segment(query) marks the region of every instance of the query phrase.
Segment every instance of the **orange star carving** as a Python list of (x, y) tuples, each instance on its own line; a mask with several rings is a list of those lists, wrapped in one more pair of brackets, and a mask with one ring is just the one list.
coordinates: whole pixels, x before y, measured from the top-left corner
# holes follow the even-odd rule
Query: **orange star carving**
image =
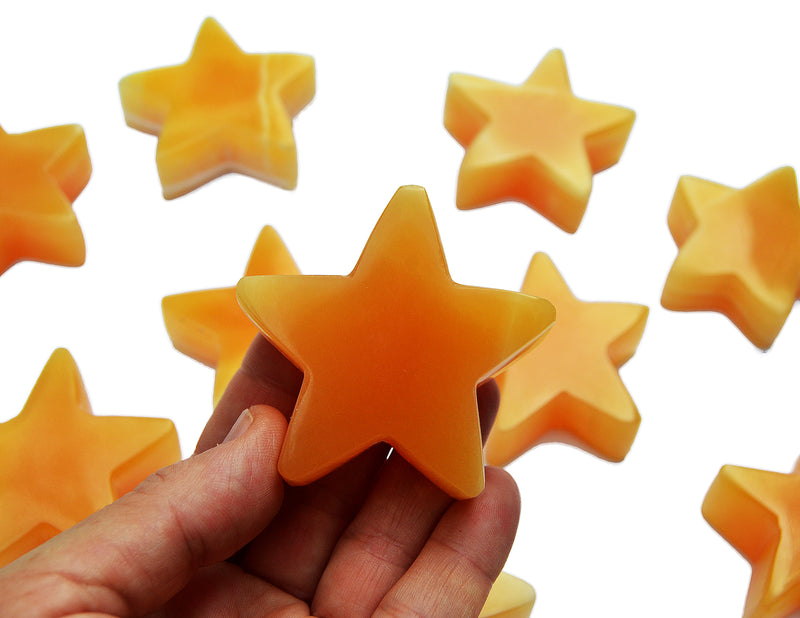
[(314, 60), (309, 56), (294, 54), (248, 54), (243, 52), (215, 20), (207, 18), (202, 25), (190, 57), (185, 64), (141, 72), (122, 78), (119, 89), (126, 121), (131, 127), (159, 136), (156, 154), (156, 161), (165, 199), (171, 199), (189, 192), (223, 174), (237, 172), (257, 178), (286, 189), (295, 188), (297, 180), (297, 155), (291, 119), (310, 102), (315, 92)]
[[(235, 286), (173, 295), (162, 298), (162, 308), (165, 325), (170, 338), (176, 349), (216, 370), (213, 400), (215, 407), (233, 375), (240, 366), (250, 344), (259, 331), (241, 310), (236, 300)], [(244, 276), (266, 275), (299, 274), (299, 270), (282, 240), (273, 227), (267, 226), (262, 229), (255, 244)]]
[(572, 92), (562, 51), (550, 51), (527, 80), (518, 87), (468, 75), (454, 74), (450, 76), (445, 105), (444, 126), (466, 150), (458, 178), (456, 201), (458, 208), (469, 209), (514, 199), (530, 206), (565, 231), (575, 233), (583, 217), (591, 191), (593, 174), (614, 165), (620, 158), (635, 118), (634, 112), (625, 108), (577, 99)]
[(744, 610), (744, 618), (774, 618), (786, 616), (800, 608), (800, 547), (795, 534), (800, 527), (800, 473), (786, 474), (726, 465), (720, 471), (707, 493), (702, 508), (703, 515), (710, 525), (752, 564), (752, 576)]
[(513, 292), (462, 286), (450, 279), (433, 214), (424, 188), (410, 186), (399, 189), (380, 218), (350, 276), (280, 276), (244, 277), (236, 287), (240, 305), (262, 331), (305, 375), (279, 461), (279, 471), (290, 484), (305, 484), (316, 480), (377, 442), (386, 442), (434, 483), (455, 498), (474, 498), (483, 488), (483, 457), (476, 396), (477, 385), (491, 377), (540, 337), (554, 321), (554, 310), (548, 301)]
[(478, 618), (529, 618), (535, 602), (535, 591), (528, 583), (507, 573), (502, 572), (494, 584)]
[(549, 441), (560, 441), (576, 445), (607, 460), (618, 461), (623, 459), (631, 447), (640, 423), (638, 411), (617, 370), (632, 357), (642, 336), (648, 315), (648, 308), (639, 304), (579, 301), (571, 292), (550, 258), (541, 252), (532, 258), (522, 289), (524, 293), (547, 298), (556, 307), (557, 321), (544, 340), (497, 377), (502, 396), (498, 415), (486, 446), (487, 462), (493, 465), (506, 465), (537, 444)]
[(727, 316), (753, 344), (762, 349), (768, 349), (777, 337), (796, 299), (800, 285), (800, 207), (795, 173), (790, 167), (778, 169), (740, 190), (686, 175), (680, 179), (669, 212), (668, 223), (679, 252), (666, 280), (661, 301), (664, 308), (681, 311), (717, 311)]
[(174, 425), (169, 419), (93, 416), (82, 380), (72, 357), (65, 349), (58, 349), (53, 353), (19, 415), (0, 425), (0, 566), (4, 565), (88, 516), (130, 490), (151, 473), (180, 459), (180, 450)]
[(83, 129), (77, 125), (63, 125), (20, 134), (7, 134), (0, 127), (0, 274), (19, 261), (30, 260), (66, 266), (81, 266), (85, 259), (85, 247), (83, 235), (71, 205), (85, 187), (91, 174), (91, 164)]

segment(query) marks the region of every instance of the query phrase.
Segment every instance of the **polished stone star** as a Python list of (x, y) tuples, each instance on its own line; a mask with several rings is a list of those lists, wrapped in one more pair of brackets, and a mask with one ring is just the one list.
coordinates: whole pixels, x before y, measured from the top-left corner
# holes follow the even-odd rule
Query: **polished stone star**
[(680, 179), (669, 212), (668, 223), (679, 252), (666, 280), (661, 301), (664, 308), (682, 311), (717, 311), (727, 316), (753, 344), (767, 350), (779, 333), (796, 299), (800, 285), (800, 207), (795, 173), (790, 167), (776, 170), (740, 190), (685, 175)]
[(0, 567), (86, 517), (130, 490), (151, 473), (180, 459), (180, 449), (174, 425), (169, 419), (153, 418), (93, 416), (79, 372), (69, 352), (60, 348), (51, 355), (20, 414), (0, 426)]
[(533, 256), (521, 292), (549, 299), (556, 308), (557, 322), (537, 348), (526, 353), (497, 378), (501, 393), (500, 409), (486, 447), (487, 462), (494, 465), (506, 465), (537, 444), (549, 441), (559, 441), (573, 444), (605, 459), (619, 462), (627, 454), (637, 433), (640, 422), (638, 410), (619, 376), (618, 369), (633, 356), (643, 333), (648, 314), (648, 307), (632, 303), (584, 302), (575, 297), (549, 257), (541, 252)]
[(156, 161), (165, 199), (170, 199), (187, 193), (223, 174), (236, 171), (288, 189), (295, 188), (297, 180), (297, 155), (291, 119), (313, 99), (315, 88), (314, 61), (310, 56), (294, 54), (249, 54), (242, 51), (214, 19), (207, 18), (202, 25), (190, 57), (185, 64), (141, 72), (123, 78), (120, 83), (120, 94), (126, 121), (132, 127), (159, 136)]
[(475, 389), (531, 345), (549, 328), (555, 318), (553, 308), (548, 301), (513, 292), (464, 286), (454, 283), (449, 275), (433, 214), (424, 188), (408, 186), (398, 190), (375, 227), (352, 273), (347, 276), (269, 276), (244, 278), (236, 288), (241, 305), (267, 337), (306, 375), (279, 460), (279, 471), (290, 484), (305, 484), (316, 480), (374, 444), (385, 441), (439, 487), (457, 499), (474, 497), (484, 488), (483, 455)]
[(81, 266), (85, 259), (85, 247), (83, 235), (71, 205), (85, 187), (91, 174), (91, 165), (83, 129), (77, 125), (64, 125), (18, 134), (8, 134), (0, 128), (0, 275), (18, 261), (31, 260), (66, 266)]
[(515, 199), (529, 206), (566, 231), (575, 233), (583, 217), (591, 191), (593, 174), (614, 165), (620, 158), (635, 118), (634, 112), (625, 108), (578, 99), (572, 93), (562, 51), (554, 50), (547, 54), (529, 78), (522, 85), (514, 86), (468, 75), (454, 74), (450, 76), (444, 115), (444, 126), (466, 150), (458, 178), (456, 202), (459, 208), (469, 209)]
[(752, 576), (745, 604), (744, 618), (770, 618), (789, 615), (800, 609), (800, 544), (796, 535), (800, 527), (800, 473), (786, 474), (734, 466), (724, 466), (712, 484), (705, 498), (702, 508), (703, 515), (710, 525), (734, 547), (752, 566)]
[[(228, 383), (240, 366), (250, 344), (259, 331), (242, 311), (236, 300), (235, 286), (172, 295), (162, 298), (162, 309), (165, 325), (170, 338), (176, 349), (216, 370), (213, 400), (215, 407)], [(290, 274), (301, 274), (288, 250), (278, 234), (271, 226), (266, 226), (261, 231), (253, 249), (244, 276)]]

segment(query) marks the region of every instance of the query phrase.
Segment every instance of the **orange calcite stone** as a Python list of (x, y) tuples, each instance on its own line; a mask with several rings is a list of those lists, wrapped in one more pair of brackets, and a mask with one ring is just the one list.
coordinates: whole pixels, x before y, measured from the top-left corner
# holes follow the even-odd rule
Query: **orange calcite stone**
[(529, 618), (535, 602), (535, 591), (528, 583), (507, 573), (502, 572), (494, 584), (478, 618)]
[(744, 612), (744, 618), (782, 618), (800, 609), (800, 547), (796, 534), (800, 527), (800, 473), (785, 474), (733, 466), (723, 466), (707, 493), (702, 508), (703, 515), (710, 525), (752, 564), (752, 575)]
[(78, 369), (68, 351), (59, 348), (51, 356), (20, 414), (0, 426), (0, 566), (5, 565), (60, 532), (73, 525), (132, 489), (151, 473), (180, 459), (180, 449), (174, 425), (169, 419), (153, 418), (93, 416)]
[(513, 292), (458, 285), (450, 278), (433, 214), (424, 188), (409, 186), (399, 189), (380, 218), (350, 276), (267, 276), (242, 278), (236, 289), (241, 306), (259, 328), (305, 375), (279, 461), (279, 471), (290, 484), (305, 484), (316, 480), (377, 442), (386, 442), (427, 477), (456, 499), (478, 496), (484, 485), (482, 446), (475, 389), (531, 345), (549, 328), (555, 318), (552, 305), (544, 300)]
[(460, 209), (469, 209), (510, 200), (516, 200), (530, 206), (565, 231), (576, 232), (583, 217), (591, 191), (593, 174), (614, 165), (620, 158), (635, 118), (634, 112), (625, 108), (577, 99), (572, 92), (562, 51), (550, 51), (527, 80), (517, 87), (478, 77), (456, 74), (450, 76), (444, 112), (444, 126), (466, 150), (458, 178), (456, 202)]
[(64, 125), (18, 134), (7, 134), (0, 127), (0, 275), (18, 261), (31, 260), (66, 266), (81, 266), (85, 259), (85, 247), (83, 235), (72, 208), (72, 203), (86, 186), (91, 174), (91, 164), (83, 129), (77, 125)]
[(727, 316), (753, 344), (762, 349), (770, 347), (780, 331), (797, 297), (800, 284), (800, 210), (796, 177), (792, 168), (786, 167), (776, 170), (740, 190), (686, 175), (680, 179), (668, 215), (669, 228), (680, 251), (667, 277), (661, 301), (664, 308), (681, 311), (717, 311)]
[(605, 459), (619, 462), (627, 454), (638, 431), (640, 415), (617, 370), (632, 357), (642, 336), (649, 311), (647, 307), (639, 304), (579, 301), (571, 292), (550, 258), (544, 252), (533, 255), (521, 292), (547, 298), (556, 308), (557, 322), (537, 348), (527, 353), (497, 377), (501, 398), (498, 415), (486, 446), (486, 461), (493, 465), (506, 465), (537, 444), (549, 441), (559, 441), (573, 444)]
[(159, 136), (156, 161), (165, 199), (170, 199), (187, 193), (217, 177), (230, 172), (239, 172), (288, 189), (295, 188), (297, 180), (297, 155), (291, 119), (310, 102), (315, 93), (315, 73), (313, 57), (295, 54), (248, 54), (243, 52), (215, 20), (207, 18), (202, 25), (190, 57), (185, 64), (141, 72), (123, 78), (119, 84), (121, 100), (127, 125)]
[[(211, 367), (216, 369), (213, 400), (216, 405), (230, 380), (240, 366), (250, 344), (259, 331), (242, 311), (236, 299), (235, 287), (184, 293), (163, 297), (162, 308), (166, 328), (175, 349)], [(267, 226), (262, 229), (255, 244), (244, 276), (291, 274), (301, 274), (282, 240), (273, 227)]]

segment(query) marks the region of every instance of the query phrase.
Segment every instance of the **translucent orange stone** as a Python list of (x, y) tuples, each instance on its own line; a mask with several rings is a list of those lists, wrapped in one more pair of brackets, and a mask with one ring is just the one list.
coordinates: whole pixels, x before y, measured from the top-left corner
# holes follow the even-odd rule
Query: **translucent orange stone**
[[(173, 344), (177, 350), (215, 369), (216, 373), (213, 398), (214, 406), (218, 402), (231, 378), (240, 366), (250, 344), (259, 331), (242, 311), (236, 299), (235, 291), (233, 287), (176, 294), (162, 298), (162, 310), (166, 329)], [(270, 226), (265, 226), (260, 233), (253, 249), (244, 276), (290, 274), (299, 274), (299, 270), (278, 233)]]
[(702, 508), (703, 515), (710, 525), (732, 545), (752, 566), (752, 575), (744, 611), (744, 618), (774, 618), (787, 616), (800, 609), (800, 546), (796, 534), (800, 526), (800, 476), (797, 472), (786, 474), (733, 466), (723, 466), (707, 493)]
[(785, 167), (776, 170), (740, 190), (686, 175), (680, 179), (668, 214), (668, 223), (679, 252), (666, 280), (661, 301), (664, 308), (681, 311), (717, 311), (727, 316), (753, 344), (762, 349), (769, 348), (779, 333), (797, 297), (800, 286), (800, 209), (796, 177), (793, 168)]
[(73, 202), (85, 187), (91, 175), (91, 164), (83, 129), (77, 125), (65, 125), (18, 134), (7, 134), (0, 127), (0, 274), (19, 261), (30, 260), (66, 266), (81, 266), (85, 259), (84, 239), (72, 207)]
[(246, 277), (236, 286), (240, 305), (262, 331), (305, 375), (279, 461), (279, 471), (290, 484), (305, 484), (316, 480), (377, 442), (387, 442), (434, 483), (455, 498), (474, 498), (484, 487), (483, 458), (476, 394), (477, 385), (487, 380), (536, 341), (550, 327), (555, 317), (552, 305), (545, 300), (513, 292), (464, 286), (454, 283), (450, 278), (433, 214), (424, 188), (410, 186), (399, 189), (380, 218), (350, 276), (276, 276)]
[(618, 369), (632, 357), (642, 336), (648, 315), (648, 308), (639, 304), (581, 301), (574, 296), (549, 257), (541, 252), (533, 256), (522, 287), (522, 292), (547, 298), (556, 308), (557, 320), (550, 332), (534, 350), (529, 351), (497, 377), (501, 398), (498, 415), (486, 445), (487, 463), (504, 466), (537, 444), (549, 441), (559, 441), (575, 445), (608, 460), (621, 461), (627, 454), (638, 431), (640, 416), (634, 402), (621, 380)]
[(535, 591), (528, 583), (503, 571), (493, 585), (486, 602), (478, 618), (528, 618), (532, 611), (535, 600)]
[(460, 209), (469, 209), (515, 199), (529, 206), (566, 231), (575, 233), (583, 217), (591, 191), (593, 174), (614, 165), (620, 158), (635, 118), (634, 112), (625, 108), (577, 99), (572, 92), (562, 51), (550, 51), (527, 80), (519, 87), (458, 73), (450, 76), (444, 112), (444, 126), (466, 150), (458, 178), (456, 202)]
[(180, 449), (174, 425), (169, 419), (154, 418), (93, 416), (78, 369), (68, 351), (60, 349), (53, 353), (19, 415), (0, 425), (0, 566), (5, 565), (60, 532), (68, 528), (132, 489), (151, 473), (180, 459)]
[(207, 18), (202, 25), (190, 57), (185, 64), (136, 73), (122, 79), (119, 86), (122, 105), (127, 124), (142, 131), (159, 135), (156, 162), (165, 198), (170, 199), (189, 192), (219, 176), (231, 172), (243, 173), (287, 189), (295, 188), (297, 180), (297, 155), (291, 119), (312, 100), (315, 90), (314, 60), (309, 56), (294, 54), (249, 54), (242, 51), (214, 19)]

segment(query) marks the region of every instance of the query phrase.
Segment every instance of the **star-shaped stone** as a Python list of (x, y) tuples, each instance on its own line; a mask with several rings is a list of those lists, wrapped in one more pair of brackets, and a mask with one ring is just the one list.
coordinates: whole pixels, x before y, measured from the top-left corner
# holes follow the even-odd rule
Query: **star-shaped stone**
[(59, 349), (52, 354), (20, 414), (0, 426), (0, 566), (4, 565), (91, 514), (130, 490), (151, 473), (180, 459), (180, 449), (174, 425), (169, 419), (153, 418), (93, 416), (80, 375), (72, 357), (65, 349)]
[(478, 618), (529, 618), (535, 602), (535, 591), (528, 583), (505, 572), (502, 572), (492, 587), (486, 602)]
[(73, 202), (85, 187), (91, 174), (91, 164), (83, 129), (77, 125), (64, 125), (18, 134), (8, 134), (0, 128), (0, 275), (18, 261), (31, 260), (66, 266), (81, 266), (85, 259), (84, 238), (72, 207)]
[(287, 189), (295, 188), (297, 180), (297, 155), (291, 119), (312, 100), (315, 89), (314, 61), (310, 56), (294, 54), (249, 54), (243, 52), (215, 20), (207, 18), (202, 25), (190, 57), (185, 64), (141, 72), (122, 78), (119, 87), (126, 122), (132, 127), (159, 136), (156, 161), (165, 199), (170, 199), (187, 193), (217, 177), (230, 172), (242, 173)]
[(753, 344), (762, 349), (768, 349), (777, 337), (797, 297), (800, 284), (800, 207), (795, 173), (790, 167), (776, 170), (740, 190), (686, 175), (680, 179), (669, 211), (668, 223), (679, 252), (666, 280), (661, 301), (664, 308), (681, 311), (717, 311), (727, 316)]
[(450, 278), (433, 214), (424, 188), (410, 186), (399, 189), (380, 218), (350, 276), (269, 276), (244, 278), (236, 287), (241, 306), (261, 330), (305, 375), (279, 461), (279, 471), (290, 484), (305, 484), (316, 480), (377, 442), (385, 442), (453, 498), (474, 498), (483, 488), (483, 457), (476, 394), (477, 385), (487, 380), (539, 338), (554, 321), (553, 307), (547, 301), (518, 293), (458, 285)]
[[(224, 288), (184, 293), (163, 297), (162, 308), (165, 325), (170, 338), (176, 349), (216, 370), (213, 400), (216, 405), (230, 380), (240, 366), (250, 344), (259, 331), (242, 311), (236, 299), (235, 287)], [(261, 231), (253, 249), (244, 276), (266, 275), (301, 274), (288, 250), (278, 234), (272, 227), (266, 226)]]
[(752, 566), (752, 575), (744, 612), (744, 618), (770, 618), (788, 615), (800, 609), (800, 544), (796, 535), (800, 527), (800, 473), (786, 474), (734, 466), (723, 466), (706, 495), (702, 508), (703, 515), (710, 525), (734, 547)]
[(639, 304), (580, 301), (574, 296), (547, 254), (537, 253), (532, 258), (522, 289), (524, 293), (547, 298), (556, 308), (557, 322), (538, 346), (525, 354), (497, 378), (501, 393), (500, 409), (486, 447), (487, 462), (494, 465), (506, 465), (537, 444), (549, 441), (559, 441), (573, 444), (607, 460), (621, 461), (629, 451), (639, 427), (640, 417), (634, 402), (621, 380), (618, 370), (634, 354), (643, 333), (649, 309)]
[(529, 206), (566, 231), (575, 233), (583, 217), (591, 191), (593, 174), (614, 165), (620, 158), (635, 118), (634, 112), (622, 107), (586, 101), (575, 97), (572, 92), (562, 51), (550, 51), (527, 80), (519, 87), (457, 73), (450, 76), (445, 105), (444, 124), (453, 137), (466, 149), (458, 178), (456, 202), (460, 209), (469, 209), (514, 199)]

